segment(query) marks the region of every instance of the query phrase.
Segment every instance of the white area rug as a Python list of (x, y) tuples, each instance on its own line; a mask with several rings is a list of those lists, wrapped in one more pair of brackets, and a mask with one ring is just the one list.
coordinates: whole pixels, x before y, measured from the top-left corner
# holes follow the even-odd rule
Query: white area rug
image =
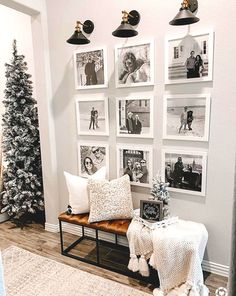
[(151, 295), (110, 280), (99, 277), (66, 265), (32, 253), (14, 246), (2, 251), (4, 269), (5, 281), (7, 296), (68, 296), (147, 296)]

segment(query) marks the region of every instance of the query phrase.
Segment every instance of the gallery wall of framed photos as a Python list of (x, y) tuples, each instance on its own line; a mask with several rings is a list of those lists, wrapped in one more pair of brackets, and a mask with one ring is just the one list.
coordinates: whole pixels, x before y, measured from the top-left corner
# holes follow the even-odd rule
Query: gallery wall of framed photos
[[(57, 150), (58, 190), (61, 212), (68, 206), (68, 195), (63, 173), (64, 169), (73, 174), (79, 174), (78, 147), (84, 143), (92, 142), (92, 146), (108, 145), (109, 153), (109, 179), (117, 178), (117, 147), (133, 146), (140, 156), (143, 151), (136, 148), (152, 146), (152, 172), (154, 177), (158, 172), (164, 174), (162, 164), (172, 173), (162, 156), (165, 151), (172, 168), (178, 161), (178, 157), (182, 157), (182, 164), (190, 169), (189, 158), (195, 173), (206, 175), (204, 187), (197, 180), (195, 190), (184, 189), (180, 192), (171, 190), (170, 199), (171, 213), (184, 219), (205, 223), (211, 231), (208, 246), (209, 261), (227, 265), (230, 245), (230, 234), (224, 229), (230, 229), (235, 167), (234, 166), (236, 139), (232, 129), (236, 124), (235, 110), (236, 105), (234, 56), (235, 52), (236, 36), (225, 28), (235, 28), (235, 18), (228, 18), (228, 10), (223, 10), (221, 5), (212, 0), (199, 1), (199, 22), (190, 26), (170, 26), (169, 22), (176, 14), (180, 5), (180, 1), (158, 1), (150, 0), (147, 5), (146, 1), (139, 0), (134, 3), (125, 0), (115, 1), (102, 0), (98, 2), (90, 0), (73, 1), (69, 4), (64, 0), (57, 3), (57, 15), (55, 19), (55, 4), (47, 0), (50, 48), (51, 52), (51, 68), (53, 121), (55, 125), (55, 138)], [(92, 52), (95, 59), (103, 61), (103, 47), (106, 55), (104, 66), (107, 66), (107, 87), (76, 89), (74, 70), (74, 52), (79, 51)], [(150, 56), (147, 50), (152, 48), (153, 43), (153, 84), (149, 84), (152, 76), (151, 71), (145, 86), (138, 84), (133, 76), (133, 85), (124, 88), (122, 81), (117, 81), (117, 74), (123, 75), (124, 81), (127, 77), (123, 64), (117, 69), (116, 56), (122, 55), (122, 48), (135, 50), (135, 54), (141, 58)], [(112, 34), (121, 21), (121, 13), (123, 9), (130, 11), (134, 9), (140, 12), (141, 20), (137, 27), (138, 35), (129, 39), (116, 38)], [(89, 36), (90, 44), (79, 46), (70, 45), (66, 42), (77, 19), (82, 20), (91, 19), (95, 25), (94, 32)], [(189, 79), (183, 65), (185, 60), (190, 57), (187, 35), (192, 35), (196, 42), (189, 42), (193, 45), (194, 56), (200, 55), (205, 64), (200, 77), (191, 77), (195, 73), (189, 73)], [(126, 112), (136, 113), (137, 109), (144, 127), (140, 134), (131, 134), (126, 126)], [(150, 193), (150, 187), (132, 185), (132, 193), (134, 205), (138, 209), (141, 200), (146, 200)], [(92, 123), (90, 131), (86, 130), (90, 123), (91, 102), (97, 101), (94, 107), (100, 114), (101, 132), (94, 128)], [(185, 106), (191, 112), (194, 118), (184, 130), (184, 125), (180, 128), (181, 123), (180, 118)], [(100, 73), (97, 79), (100, 85), (104, 85), (102, 61), (95, 69)], [(190, 158), (197, 152), (200, 157), (194, 162)], [(218, 227), (219, 216), (224, 222), (224, 228)], [(199, 164), (206, 162), (206, 170), (202, 172)], [(80, 117), (76, 113), (76, 104), (79, 100), (79, 107)], [(148, 68), (144, 64), (142, 78)], [(77, 83), (85, 80), (84, 73)], [(78, 117), (80, 121), (80, 130), (77, 129)], [(215, 45), (211, 48), (211, 35)], [(194, 194), (204, 190), (204, 195)], [(109, 129), (105, 128), (108, 117)], [(105, 7), (107, 11), (101, 11), (101, 7)], [(106, 98), (108, 113), (106, 117)], [(236, 9), (234, 4), (229, 9)], [(119, 112), (119, 104), (123, 110)], [(89, 153), (93, 157), (92, 148)], [(168, 53), (166, 49), (168, 43)]]
[[(86, 163), (90, 161), (89, 166), (95, 168), (90, 170), (91, 174), (95, 173), (99, 167), (95, 166), (97, 159), (92, 150), (98, 151), (106, 161), (107, 170), (109, 171), (108, 145), (104, 149), (98, 145), (99, 136), (109, 136), (110, 116), (108, 102), (115, 99), (115, 111), (116, 144), (116, 178), (128, 173), (132, 187), (139, 186), (151, 189), (153, 176), (159, 175), (163, 181), (168, 182), (170, 191), (182, 194), (189, 194), (205, 197), (207, 188), (207, 154), (206, 149), (193, 152), (196, 141), (209, 142), (211, 94), (203, 94), (200, 89), (198, 94), (191, 93), (185, 94), (185, 84), (212, 81), (213, 75), (213, 63), (214, 35), (212, 31), (204, 33), (194, 33), (173, 38), (165, 37), (165, 84), (182, 84), (182, 94), (166, 94), (161, 98), (163, 106), (162, 122), (160, 126), (154, 126), (155, 107), (154, 103), (155, 97), (155, 92), (138, 92), (138, 87), (148, 86), (152, 89), (155, 82), (154, 71), (157, 64), (154, 57), (155, 45), (154, 38), (149, 41), (133, 43), (129, 41), (124, 45), (118, 45), (114, 47), (115, 79), (115, 86), (117, 90), (111, 98), (99, 97), (99, 88), (109, 88), (107, 73), (107, 47), (75, 50), (74, 57), (75, 89), (98, 89), (98, 95), (90, 98), (80, 97), (76, 100), (77, 135), (85, 135), (92, 139), (94, 143), (89, 146), (78, 146), (78, 165), (80, 175), (88, 177), (90, 173), (86, 172)], [(161, 162), (157, 170), (153, 165), (153, 147), (154, 129), (162, 130), (162, 141), (169, 140), (168, 146), (160, 144), (159, 153), (162, 149)], [(171, 140), (182, 141), (182, 149), (177, 150)], [(136, 95), (126, 95), (124, 89), (135, 89)], [(135, 138), (136, 142), (131, 145), (122, 140), (126, 138)], [(105, 138), (103, 147), (108, 144)], [(148, 138), (151, 143), (146, 143)], [(82, 152), (85, 148), (86, 153)], [(185, 147), (185, 143), (189, 144)]]

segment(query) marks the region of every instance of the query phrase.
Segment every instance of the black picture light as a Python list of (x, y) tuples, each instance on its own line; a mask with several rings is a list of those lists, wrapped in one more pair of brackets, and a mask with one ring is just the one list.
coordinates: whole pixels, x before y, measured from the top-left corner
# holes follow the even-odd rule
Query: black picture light
[(91, 34), (92, 33), (94, 29), (94, 25), (92, 21), (91, 20), (87, 20), (83, 23), (82, 23), (79, 21), (77, 21), (74, 33), (73, 34), (67, 41), (68, 43), (77, 45), (80, 44), (86, 44), (90, 43), (90, 40), (82, 33), (81, 26), (83, 27), (83, 31), (87, 34)]
[(182, 25), (187, 25), (195, 23), (199, 21), (200, 19), (196, 17), (193, 13), (198, 9), (198, 1), (196, 0), (183, 0), (183, 2), (179, 11), (173, 20), (168, 23), (171, 25), (177, 26)]
[(132, 37), (138, 35), (138, 32), (132, 27), (135, 26), (139, 23), (140, 19), (140, 14), (135, 10), (133, 10), (129, 12), (125, 11), (122, 11), (123, 16), (122, 17), (122, 21), (119, 27), (114, 31), (112, 33), (113, 36), (123, 38)]

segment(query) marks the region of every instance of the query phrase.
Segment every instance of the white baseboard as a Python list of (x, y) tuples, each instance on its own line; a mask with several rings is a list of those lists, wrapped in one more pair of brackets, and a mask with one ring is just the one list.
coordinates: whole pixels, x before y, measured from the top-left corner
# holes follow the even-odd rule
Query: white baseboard
[(59, 232), (59, 226), (60, 225), (56, 224), (45, 223), (45, 230), (51, 232), (55, 233)]
[[(209, 272), (223, 276), (228, 277), (229, 273), (229, 267), (227, 266), (212, 262), (205, 260), (203, 260), (202, 265), (203, 270)], [(79, 226), (72, 224), (64, 222), (62, 223), (63, 231), (76, 235), (81, 236), (82, 234), (82, 228)], [(109, 233), (99, 231), (99, 238), (106, 241), (111, 242), (115, 242), (115, 236)], [(57, 225), (50, 224), (46, 223), (45, 226), (45, 230), (53, 232), (58, 232), (59, 230), (59, 226)], [(118, 242), (119, 244), (124, 246), (128, 246), (128, 243), (127, 238), (122, 236), (118, 236)], [(85, 235), (92, 237), (95, 237), (95, 230), (89, 228), (85, 228)]]
[(202, 266), (203, 270), (209, 272), (223, 276), (228, 277), (229, 275), (229, 266), (223, 265), (216, 263), (204, 260), (203, 259)]

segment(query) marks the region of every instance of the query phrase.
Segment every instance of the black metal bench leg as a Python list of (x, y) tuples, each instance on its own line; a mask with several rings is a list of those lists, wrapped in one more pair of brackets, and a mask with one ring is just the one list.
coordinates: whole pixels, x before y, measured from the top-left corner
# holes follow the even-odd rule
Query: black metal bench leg
[(115, 234), (115, 244), (118, 245), (118, 236), (119, 235)]
[(62, 254), (64, 250), (63, 247), (63, 234), (62, 227), (62, 223), (59, 219), (59, 223), (60, 237), (61, 248), (61, 252)]
[(82, 226), (82, 237), (84, 237), (84, 226)]
[(99, 249), (99, 240), (98, 235), (98, 231), (96, 228), (96, 251), (97, 259), (97, 263), (100, 264)]

